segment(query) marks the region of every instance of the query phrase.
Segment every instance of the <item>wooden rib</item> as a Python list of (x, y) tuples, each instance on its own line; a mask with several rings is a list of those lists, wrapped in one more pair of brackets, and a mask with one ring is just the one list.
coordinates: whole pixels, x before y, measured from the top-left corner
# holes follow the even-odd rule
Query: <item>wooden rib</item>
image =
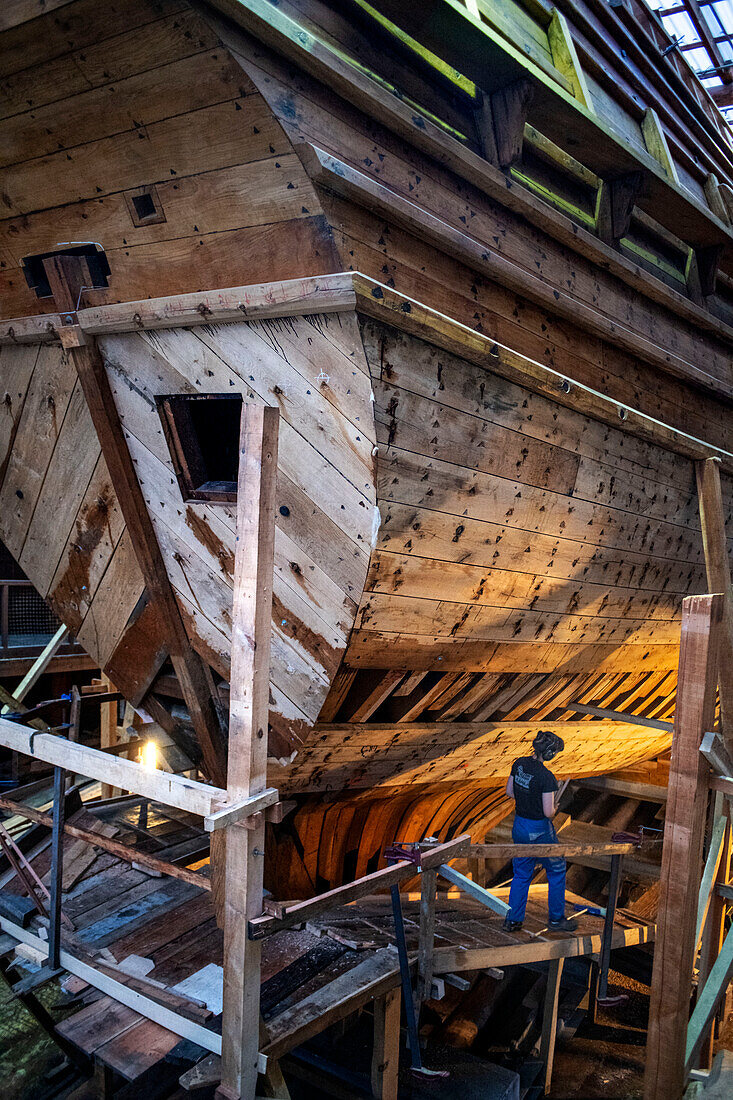
[(395, 687), (402, 679), (404, 674), (399, 672), (386, 672), (366, 698), (353, 712), (349, 717), (348, 721), (359, 722), (367, 721), (390, 695)]

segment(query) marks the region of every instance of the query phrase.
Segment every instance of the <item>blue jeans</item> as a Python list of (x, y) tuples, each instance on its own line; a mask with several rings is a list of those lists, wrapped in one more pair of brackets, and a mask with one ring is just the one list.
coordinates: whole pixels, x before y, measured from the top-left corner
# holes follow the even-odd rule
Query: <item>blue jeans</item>
[[(508, 920), (522, 922), (524, 918), (530, 883), (538, 861), (544, 866), (548, 881), (548, 908), (550, 921), (559, 921), (565, 916), (565, 896), (566, 862), (564, 858), (543, 858), (538, 860), (533, 857), (513, 858), (513, 876), (509, 897), (510, 912), (507, 916)], [(513, 843), (558, 843), (554, 827), (549, 819), (535, 820), (515, 816), (512, 833)]]

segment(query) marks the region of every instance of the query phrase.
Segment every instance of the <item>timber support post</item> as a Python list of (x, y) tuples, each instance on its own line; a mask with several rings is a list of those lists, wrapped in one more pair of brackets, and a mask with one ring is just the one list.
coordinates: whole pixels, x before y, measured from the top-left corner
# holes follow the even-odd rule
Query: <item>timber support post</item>
[(383, 996), (374, 1000), (374, 1032), (373, 1053), (371, 1067), (371, 1087), (374, 1100), (398, 1100), (398, 1084), (401, 998), (399, 989), (392, 989)]
[(558, 1019), (559, 992), (565, 959), (561, 958), (551, 959), (549, 963), (548, 980), (544, 1002), (540, 1048), (540, 1059), (544, 1064), (542, 1080), (545, 1094), (549, 1093), (551, 1087)]
[(677, 695), (661, 873), (661, 887), (654, 958), (643, 1100), (681, 1100), (685, 1083), (685, 1053), (696, 939), (698, 896), (691, 883), (700, 881), (709, 785), (709, 765), (699, 749), (703, 735), (714, 723), (718, 666), (718, 650), (724, 611), (723, 595), (692, 596), (684, 599)]
[[(267, 785), (267, 760), (274, 537), (274, 510), (277, 462), (279, 413), (277, 409), (244, 404), (242, 409), (238, 480), (227, 791), (231, 802), (263, 793)], [(265, 815), (259, 812), (250, 821), (250, 829), (235, 821), (226, 827), (225, 881), (224, 972), (222, 1050), (222, 1080), (216, 1096), (221, 1100), (255, 1100), (259, 1053), (260, 942), (249, 938), (249, 921), (262, 913), (265, 830)]]
[(710, 592), (722, 593), (724, 598), (723, 625), (720, 638), (719, 681), (721, 724), (723, 739), (729, 752), (733, 753), (733, 593), (729, 560), (726, 540), (725, 517), (720, 476), (720, 462), (716, 457), (696, 461), (696, 476), (703, 543), (708, 586)]

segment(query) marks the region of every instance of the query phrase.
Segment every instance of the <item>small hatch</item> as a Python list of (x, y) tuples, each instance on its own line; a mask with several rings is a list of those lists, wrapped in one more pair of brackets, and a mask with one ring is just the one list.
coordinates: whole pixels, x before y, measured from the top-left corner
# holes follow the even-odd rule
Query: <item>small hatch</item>
[(236, 501), (240, 426), (242, 407), (242, 395), (205, 394), (201, 395), (177, 395), (156, 397), (156, 401), (179, 485), (184, 501), (203, 501), (227, 503)]

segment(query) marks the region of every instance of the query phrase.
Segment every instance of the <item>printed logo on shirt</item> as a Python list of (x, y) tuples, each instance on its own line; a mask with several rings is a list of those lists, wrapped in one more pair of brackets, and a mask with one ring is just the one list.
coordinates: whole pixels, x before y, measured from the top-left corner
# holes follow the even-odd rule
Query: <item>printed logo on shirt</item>
[(514, 782), (524, 790), (528, 790), (530, 786), (533, 777), (531, 773), (525, 772), (520, 763), (514, 776)]

